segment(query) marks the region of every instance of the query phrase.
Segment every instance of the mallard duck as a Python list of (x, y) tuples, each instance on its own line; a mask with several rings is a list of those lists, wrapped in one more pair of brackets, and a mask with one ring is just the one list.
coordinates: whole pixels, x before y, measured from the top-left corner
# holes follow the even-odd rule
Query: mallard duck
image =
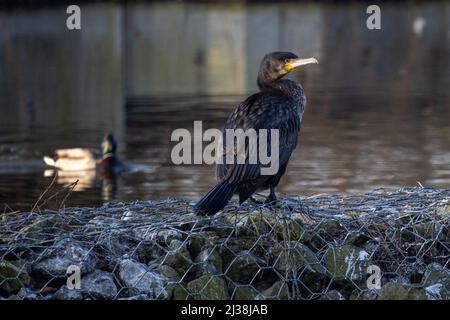
[(60, 149), (55, 151), (53, 157), (48, 156), (44, 156), (44, 161), (47, 165), (63, 171), (82, 171), (99, 169), (102, 170), (114, 170), (121, 166), (121, 165), (116, 156), (117, 143), (112, 134), (107, 134), (103, 139), (101, 145), (101, 153), (93, 151), (89, 149), (81, 148)]

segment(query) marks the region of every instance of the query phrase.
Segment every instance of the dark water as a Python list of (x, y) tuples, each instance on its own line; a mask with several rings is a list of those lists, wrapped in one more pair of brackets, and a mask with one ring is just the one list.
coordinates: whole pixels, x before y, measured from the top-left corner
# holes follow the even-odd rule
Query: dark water
[(262, 54), (276, 50), (289, 50), (305, 57), (316, 56), (321, 64), (307, 67), (291, 75), (303, 84), (308, 98), (308, 107), (303, 119), (300, 147), (296, 150), (278, 191), (288, 194), (340, 193), (362, 191), (374, 188), (421, 185), (450, 188), (450, 3), (382, 5), (382, 31), (368, 31), (365, 26), (365, 5), (271, 4), (234, 4), (229, 6), (185, 3), (157, 4), (99, 4), (82, 6), (82, 31), (68, 31), (65, 27), (65, 7), (0, 12), (0, 208), (29, 210), (53, 178), (52, 173), (34, 168), (30, 163), (60, 147), (97, 147), (105, 131), (113, 131), (119, 143), (119, 156), (125, 162), (135, 164), (136, 171), (109, 180), (87, 173), (60, 175), (50, 194), (79, 178), (78, 186), (66, 201), (66, 205), (87, 206), (98, 205), (107, 200), (160, 199), (174, 197), (197, 198), (214, 183), (213, 167), (204, 165), (174, 166), (170, 160), (172, 130), (179, 128), (193, 129), (193, 120), (202, 120), (205, 127), (220, 127), (237, 102), (256, 90), (255, 78)]

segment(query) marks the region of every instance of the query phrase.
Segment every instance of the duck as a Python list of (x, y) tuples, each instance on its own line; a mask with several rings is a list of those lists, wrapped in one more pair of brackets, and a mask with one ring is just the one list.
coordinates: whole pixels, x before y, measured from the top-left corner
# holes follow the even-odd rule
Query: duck
[(101, 144), (101, 148), (100, 152), (84, 148), (77, 148), (59, 149), (54, 152), (53, 156), (44, 156), (43, 159), (47, 166), (48, 166), (61, 171), (78, 171), (99, 170), (108, 172), (109, 171), (115, 171), (123, 166), (117, 158), (116, 152), (117, 150), (117, 143), (114, 137), (110, 132), (104, 136)]

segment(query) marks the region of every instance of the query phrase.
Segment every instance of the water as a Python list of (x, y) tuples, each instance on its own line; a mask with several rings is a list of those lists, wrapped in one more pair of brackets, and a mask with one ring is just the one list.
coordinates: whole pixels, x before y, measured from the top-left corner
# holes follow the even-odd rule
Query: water
[[(65, 27), (65, 7), (49, 7), (33, 10), (0, 11), (0, 198), (1, 210), (29, 210), (53, 179), (52, 173), (34, 169), (29, 163), (58, 148), (73, 147), (97, 148), (105, 131), (113, 131), (119, 143), (119, 155), (122, 161), (135, 165), (135, 171), (110, 180), (88, 173), (58, 177), (57, 185), (49, 194), (78, 179), (79, 183), (65, 203), (71, 206), (97, 206), (111, 199), (125, 201), (179, 197), (197, 199), (214, 184), (214, 168), (206, 165), (174, 166), (170, 160), (170, 152), (175, 143), (170, 141), (170, 133), (177, 128), (193, 129), (193, 120), (202, 120), (206, 128), (221, 126), (235, 105), (256, 89), (255, 79), (260, 60), (264, 53), (280, 49), (293, 51), (304, 57), (316, 56), (321, 64), (309, 66), (291, 75), (303, 84), (309, 102), (303, 120), (300, 144), (293, 156), (278, 191), (287, 194), (341, 193), (363, 191), (379, 187), (396, 187), (417, 185), (450, 188), (450, 3), (382, 4), (382, 31), (370, 31), (365, 28), (365, 6), (358, 4), (239, 4), (225, 5), (180, 3), (160, 4), (86, 4), (82, 6), (82, 31), (68, 31)], [(423, 30), (417, 30), (417, 21), (426, 21)], [(52, 201), (47, 206), (56, 206), (59, 201)]]

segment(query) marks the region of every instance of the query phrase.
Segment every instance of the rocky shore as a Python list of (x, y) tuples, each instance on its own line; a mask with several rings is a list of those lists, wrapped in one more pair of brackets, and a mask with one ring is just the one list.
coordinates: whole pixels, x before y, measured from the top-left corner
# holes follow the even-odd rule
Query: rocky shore
[(193, 215), (191, 203), (183, 200), (143, 201), (129, 203), (109, 203), (100, 208), (68, 208), (58, 211), (0, 213), (0, 299), (237, 299), (450, 299), (450, 235), (449, 231), (450, 211), (450, 191), (425, 188), (406, 188), (397, 190), (375, 190), (364, 194), (346, 195), (319, 195), (311, 197), (285, 197), (278, 208), (250, 205), (239, 206), (234, 202), (223, 212), (213, 217), (197, 217)]

